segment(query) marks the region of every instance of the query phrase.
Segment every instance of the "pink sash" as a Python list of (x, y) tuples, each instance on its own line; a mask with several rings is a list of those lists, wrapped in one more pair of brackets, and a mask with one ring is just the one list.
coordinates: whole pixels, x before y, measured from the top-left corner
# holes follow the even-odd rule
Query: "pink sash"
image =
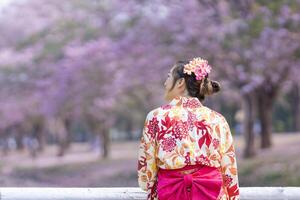
[[(207, 165), (189, 165), (179, 169), (173, 169), (169, 170), (160, 168), (158, 172), (158, 181), (157, 185), (158, 199), (161, 200), (216, 200), (220, 192), (222, 184), (222, 175), (218, 168), (206, 166)], [(187, 170), (195, 172), (185, 174), (183, 171), (187, 171)]]

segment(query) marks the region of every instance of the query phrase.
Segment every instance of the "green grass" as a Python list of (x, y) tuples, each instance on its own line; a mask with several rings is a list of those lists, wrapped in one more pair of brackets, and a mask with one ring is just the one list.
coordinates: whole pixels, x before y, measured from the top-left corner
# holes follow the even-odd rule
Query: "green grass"
[(242, 164), (240, 165), (238, 170), (240, 183), (241, 186), (300, 186), (300, 163), (295, 156), (294, 161), (288, 160), (284, 157), (276, 157), (271, 158), (265, 157), (267, 158), (256, 158), (249, 160), (243, 160)]

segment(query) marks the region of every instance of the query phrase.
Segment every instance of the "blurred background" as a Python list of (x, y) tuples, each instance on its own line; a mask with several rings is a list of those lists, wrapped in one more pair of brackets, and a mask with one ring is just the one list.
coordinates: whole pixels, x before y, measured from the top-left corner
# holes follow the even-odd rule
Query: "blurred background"
[(211, 78), (221, 83), (222, 91), (216, 95), (206, 98), (203, 104), (223, 114), (230, 124), (236, 150), (240, 186), (300, 186), (300, 26), (300, 0), (294, 0), (185, 0), (127, 0), (0, 0), (0, 178), (0, 186), (22, 187), (26, 186), (91, 187), (137, 186), (137, 150), (146, 114), (151, 110), (163, 104), (163, 84), (171, 67), (178, 60), (186, 60), (200, 56), (208, 60), (213, 70)]

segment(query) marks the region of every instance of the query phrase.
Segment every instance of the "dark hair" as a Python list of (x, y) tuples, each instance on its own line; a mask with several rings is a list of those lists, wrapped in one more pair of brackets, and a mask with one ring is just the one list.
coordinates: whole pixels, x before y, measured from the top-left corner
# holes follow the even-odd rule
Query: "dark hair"
[(189, 63), (189, 61), (178, 61), (175, 65), (173, 69), (172, 74), (174, 78), (173, 80), (173, 84), (170, 90), (171, 90), (175, 87), (176, 81), (180, 79), (180, 78), (184, 78), (186, 83), (186, 87), (189, 95), (193, 97), (197, 97), (202, 102), (205, 98), (205, 96), (211, 95), (215, 93), (220, 91), (221, 87), (219, 82), (210, 80), (207, 74), (204, 79), (200, 80), (196, 80), (196, 76), (193, 72), (191, 75), (184, 73), (183, 74), (184, 65)]

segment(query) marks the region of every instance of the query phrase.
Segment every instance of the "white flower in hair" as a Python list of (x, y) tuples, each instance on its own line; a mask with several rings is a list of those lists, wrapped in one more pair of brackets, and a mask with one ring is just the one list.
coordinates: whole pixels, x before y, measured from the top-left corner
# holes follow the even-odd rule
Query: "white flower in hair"
[(184, 67), (184, 73), (186, 73), (190, 75), (193, 73), (195, 74), (196, 78), (196, 80), (202, 80), (206, 75), (210, 73), (211, 69), (211, 67), (212, 66), (208, 65), (208, 61), (201, 58), (202, 57), (197, 57), (192, 60), (187, 64)]

